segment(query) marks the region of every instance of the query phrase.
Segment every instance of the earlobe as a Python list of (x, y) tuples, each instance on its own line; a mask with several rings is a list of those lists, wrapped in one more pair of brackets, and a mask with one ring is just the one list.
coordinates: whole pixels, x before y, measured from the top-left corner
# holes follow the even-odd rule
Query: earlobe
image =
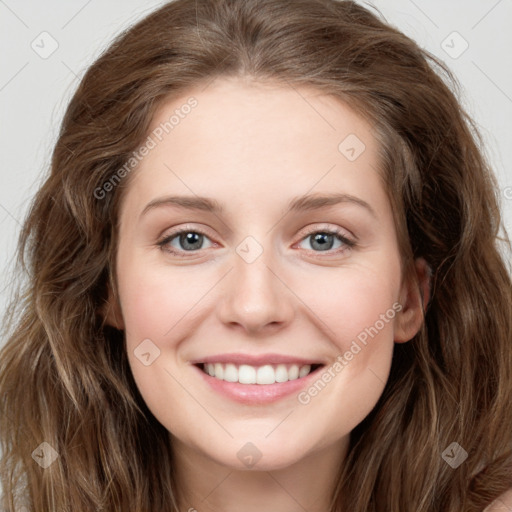
[(105, 324), (109, 325), (119, 330), (123, 330), (125, 328), (120, 306), (119, 302), (116, 297), (112, 290), (112, 288), (109, 284), (108, 289), (108, 297), (106, 301), (101, 309), (101, 314), (104, 320)]
[(423, 324), (425, 312), (430, 299), (431, 289), (431, 272), (428, 263), (422, 257), (415, 260), (415, 277), (404, 282), (401, 294), (401, 303), (403, 307), (396, 317), (394, 336), (394, 341), (398, 343), (406, 342), (413, 338), (418, 332)]

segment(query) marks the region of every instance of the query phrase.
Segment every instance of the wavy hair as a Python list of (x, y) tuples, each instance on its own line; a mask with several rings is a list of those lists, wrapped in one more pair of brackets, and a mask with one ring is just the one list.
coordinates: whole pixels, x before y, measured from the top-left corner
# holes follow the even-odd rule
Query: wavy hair
[[(149, 411), (135, 385), (126, 357), (123, 332), (107, 325), (102, 314), (109, 288), (115, 290), (115, 260), (119, 206), (127, 179), (99, 200), (96, 194), (145, 139), (155, 110), (164, 102), (218, 76), (236, 76), (294, 87), (308, 85), (342, 100), (373, 124), (380, 145), (381, 169), (395, 216), (404, 271), (410, 273), (415, 258), (423, 257), (431, 268), (431, 296), (420, 332), (409, 343), (395, 344), (390, 377), (376, 407), (351, 433), (349, 450), (332, 495), (330, 512), (351, 511), (480, 512), (512, 485), (512, 282), (499, 242), (508, 238), (502, 229), (496, 181), (485, 154), (482, 136), (457, 99), (460, 87), (445, 64), (371, 11), (350, 0), (177, 0), (169, 2), (118, 36), (86, 72), (67, 108), (53, 153), (50, 173), (34, 198), (20, 236), (18, 251), (19, 270), (27, 277), (11, 305), (6, 324), (6, 343), (0, 353), (0, 468), (4, 510), (11, 512), (22, 497), (28, 511), (177, 511), (172, 454), (168, 433)], [(454, 441), (465, 449), (469, 457), (455, 470), (443, 460), (441, 453)], [(44, 441), (59, 455), (45, 470), (35, 462)]]

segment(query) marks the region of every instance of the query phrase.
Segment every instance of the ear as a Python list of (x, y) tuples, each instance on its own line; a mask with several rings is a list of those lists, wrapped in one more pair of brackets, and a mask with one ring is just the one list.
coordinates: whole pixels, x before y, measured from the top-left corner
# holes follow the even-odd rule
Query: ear
[(106, 324), (111, 326), (119, 330), (124, 330), (125, 327), (120, 305), (119, 301), (116, 295), (113, 291), (111, 283), (107, 286), (108, 290), (108, 296), (107, 300), (102, 307), (100, 312)]
[(430, 299), (430, 279), (431, 273), (430, 268), (426, 261), (422, 258), (415, 259), (415, 275), (411, 278), (405, 279), (401, 289), (400, 302), (402, 309), (396, 316), (394, 336), (394, 341), (398, 343), (406, 342), (413, 338), (418, 332), (423, 324), (425, 311), (427, 305)]

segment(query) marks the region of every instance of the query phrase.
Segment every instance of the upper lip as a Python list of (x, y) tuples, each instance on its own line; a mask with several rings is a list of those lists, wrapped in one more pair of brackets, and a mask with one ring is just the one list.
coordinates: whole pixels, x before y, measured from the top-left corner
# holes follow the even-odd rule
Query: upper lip
[(228, 353), (224, 354), (209, 356), (191, 361), (191, 364), (198, 364), (203, 363), (207, 364), (224, 363), (229, 363), (238, 365), (245, 364), (252, 366), (259, 366), (277, 364), (287, 364), (308, 365), (318, 364), (323, 365), (325, 363), (317, 359), (308, 359), (280, 354), (267, 354), (255, 355), (239, 353)]

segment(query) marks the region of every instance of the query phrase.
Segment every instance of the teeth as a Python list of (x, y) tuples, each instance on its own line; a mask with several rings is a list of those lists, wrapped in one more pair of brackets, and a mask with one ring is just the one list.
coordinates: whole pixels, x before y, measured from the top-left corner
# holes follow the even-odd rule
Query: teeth
[(238, 372), (238, 379), (239, 383), (246, 384), (256, 384), (256, 368), (248, 365), (240, 365)]
[(299, 367), (296, 365), (292, 365), (289, 370), (288, 373), (288, 380), (294, 380), (298, 379), (299, 375)]
[[(224, 380), (225, 380), (229, 382), (238, 382), (238, 370), (235, 365), (231, 364), (227, 364), (224, 369), (223, 381)], [(215, 371), (214, 374), (210, 373), (211, 376), (215, 377)], [(207, 365), (209, 366), (214, 367), (214, 365)]]
[(265, 365), (257, 369), (256, 376), (256, 384), (272, 384), (276, 382), (276, 373), (271, 365)]
[(289, 365), (282, 364), (274, 365), (266, 365), (258, 367), (243, 364), (239, 366), (232, 364), (217, 363), (213, 364), (208, 363), (203, 365), (204, 371), (212, 377), (229, 382), (238, 382), (244, 384), (258, 384), (265, 385), (277, 383), (281, 383), (307, 376), (311, 371), (311, 365), (306, 365), (300, 366), (295, 364)]
[(219, 379), (223, 379), (224, 375), (224, 369), (222, 364), (218, 363), (217, 362), (214, 366), (214, 370), (213, 375), (219, 376), (218, 377)]
[(286, 382), (289, 380), (288, 371), (286, 366), (282, 364), (278, 365), (275, 371), (275, 378), (276, 382), (280, 383), (282, 382)]
[(306, 376), (310, 373), (311, 367), (310, 365), (307, 365), (300, 367), (298, 377), (301, 378)]

